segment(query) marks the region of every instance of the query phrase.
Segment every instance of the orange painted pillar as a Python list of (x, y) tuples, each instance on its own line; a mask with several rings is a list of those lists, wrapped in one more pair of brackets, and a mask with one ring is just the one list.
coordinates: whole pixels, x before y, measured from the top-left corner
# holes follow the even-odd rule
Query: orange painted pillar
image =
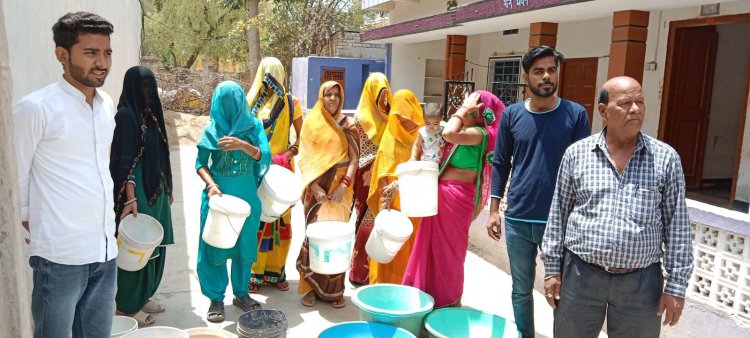
[(545, 45), (554, 48), (556, 47), (558, 28), (558, 24), (549, 22), (537, 22), (535, 23), (531, 23), (530, 26), (529, 49), (539, 46)]
[(618, 76), (628, 76), (633, 78), (642, 83), (645, 62), (646, 44), (649, 20), (649, 12), (632, 10), (614, 12), (608, 72), (608, 78), (612, 78)]
[(463, 35), (448, 35), (446, 39), (445, 57), (444, 76), (446, 80), (451, 80), (464, 81), (464, 76), (465, 68), (466, 54), (467, 36)]

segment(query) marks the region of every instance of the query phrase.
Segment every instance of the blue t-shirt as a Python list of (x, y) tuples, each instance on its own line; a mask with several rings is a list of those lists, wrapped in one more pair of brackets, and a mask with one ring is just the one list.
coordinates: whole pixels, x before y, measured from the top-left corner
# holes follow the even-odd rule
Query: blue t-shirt
[(560, 98), (558, 104), (553, 110), (545, 112), (532, 112), (527, 109), (527, 102), (520, 102), (507, 107), (501, 116), (493, 161), (491, 196), (500, 198), (504, 196), (509, 173), (511, 178), (507, 196), (508, 208), (505, 213), (507, 218), (529, 222), (546, 223), (556, 183), (557, 175), (563, 154), (569, 145), (590, 135), (590, 126), (585, 108), (579, 104)]

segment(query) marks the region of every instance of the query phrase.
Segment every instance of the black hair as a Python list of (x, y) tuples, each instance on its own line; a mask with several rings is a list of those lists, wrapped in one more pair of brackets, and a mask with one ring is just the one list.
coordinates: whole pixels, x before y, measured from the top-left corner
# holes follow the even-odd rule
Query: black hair
[(545, 57), (554, 56), (556, 65), (559, 66), (563, 60), (564, 56), (553, 48), (549, 46), (543, 45), (534, 47), (525, 54), (522, 59), (521, 63), (525, 73), (528, 74), (533, 64), (537, 59)]
[(602, 88), (599, 93), (598, 103), (607, 105), (609, 101), (609, 93), (607, 89)]
[(110, 36), (113, 32), (113, 26), (110, 22), (95, 14), (87, 12), (76, 12), (72, 13), (68, 13), (61, 17), (52, 27), (53, 37), (56, 47), (62, 47), (68, 50), (79, 41), (79, 35), (88, 33), (105, 35)]

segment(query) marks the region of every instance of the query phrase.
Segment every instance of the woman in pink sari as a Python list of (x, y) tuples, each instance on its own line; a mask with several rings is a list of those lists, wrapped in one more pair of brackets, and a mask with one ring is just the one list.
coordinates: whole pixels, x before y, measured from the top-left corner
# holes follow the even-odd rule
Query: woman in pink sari
[(440, 171), (438, 187), (438, 215), (423, 218), (418, 229), (411, 255), (403, 280), (403, 284), (416, 287), (430, 294), (435, 300), (435, 307), (460, 306), (463, 291), (464, 275), (463, 267), (469, 243), (469, 227), (486, 203), (489, 191), (491, 168), (488, 161), (494, 149), (500, 115), (506, 106), (493, 94), (486, 91), (477, 91), (466, 98), (462, 106), (449, 120), (443, 132), (443, 136), (447, 145)]

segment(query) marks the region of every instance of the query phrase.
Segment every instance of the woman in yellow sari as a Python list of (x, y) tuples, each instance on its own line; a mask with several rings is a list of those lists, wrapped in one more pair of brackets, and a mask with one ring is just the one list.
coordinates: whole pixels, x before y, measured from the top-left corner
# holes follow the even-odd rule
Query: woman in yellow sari
[[(304, 188), (303, 204), (306, 217), (306, 225), (314, 222), (318, 219), (349, 222), (353, 199), (353, 185), (359, 157), (355, 121), (342, 113), (344, 99), (342, 86), (336, 82), (330, 81), (323, 84), (320, 89), (318, 101), (309, 114), (303, 124), (300, 139), (300, 157), (299, 162)], [(305, 294), (301, 303), (306, 306), (314, 306), (319, 299), (328, 302), (335, 308), (340, 308), (346, 305), (343, 295), (345, 286), (345, 273), (330, 275), (317, 274), (310, 269), (308, 238), (305, 239), (295, 265), (300, 274), (299, 294)]]
[(356, 236), (349, 278), (351, 283), (356, 286), (369, 284), (369, 258), (365, 250), (365, 245), (372, 229), (374, 218), (373, 213), (369, 210), (367, 202), (370, 186), (372, 165), (375, 158), (388, 121), (388, 114), (392, 97), (389, 83), (385, 75), (381, 73), (371, 73), (366, 81), (357, 110), (356, 121), (357, 131), (359, 135), (359, 151), (360, 155), (354, 190), (355, 198), (355, 207), (357, 211), (356, 230)]
[[(260, 63), (253, 83), (247, 95), (247, 99), (251, 109), (251, 113), (262, 122), (270, 146), (273, 163), (294, 171), (294, 156), (299, 152), (298, 138), (302, 125), (302, 110), (297, 100), (287, 93), (283, 84), (286, 76), (282, 63), (275, 57), (266, 57)], [(286, 291), (290, 288), (286, 278), (285, 265), (290, 247), (292, 233), (291, 210), (287, 210), (281, 218), (271, 223), (261, 222), (258, 232), (258, 254), (256, 262), (252, 265), (252, 275), (248, 288), (250, 293), (257, 293), (263, 284), (274, 284), (279, 291)], [(291, 137), (291, 126), (295, 131), (294, 141)]]
[[(368, 207), (375, 217), (382, 209), (391, 209), (400, 210), (400, 201), (397, 186), (396, 168), (398, 164), (408, 161), (411, 156), (412, 147), (417, 137), (419, 128), (425, 124), (421, 107), (414, 93), (408, 90), (401, 90), (395, 93), (387, 125), (383, 134), (372, 170), (369, 193), (367, 201)], [(391, 263), (382, 264), (370, 259), (369, 284), (388, 283), (400, 284), (410, 256), (415, 234), (419, 223), (419, 218), (410, 218), (415, 230), (412, 235), (404, 244)]]

